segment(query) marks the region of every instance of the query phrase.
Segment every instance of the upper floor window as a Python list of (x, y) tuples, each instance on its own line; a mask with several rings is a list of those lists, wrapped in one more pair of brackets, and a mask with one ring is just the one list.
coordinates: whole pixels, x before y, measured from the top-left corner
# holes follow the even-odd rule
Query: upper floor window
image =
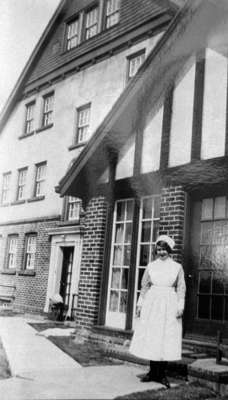
[(94, 36), (98, 33), (98, 6), (94, 7), (87, 12), (85, 16), (85, 38), (86, 40)]
[(89, 134), (90, 114), (91, 108), (91, 104), (87, 104), (77, 109), (77, 126), (76, 139), (76, 143), (82, 143), (88, 140)]
[(42, 123), (42, 127), (44, 127), (48, 126), (53, 123), (53, 112), (54, 94), (52, 93), (50, 94), (48, 94), (43, 97), (43, 112)]
[(12, 235), (8, 237), (8, 245), (7, 262), (7, 268), (10, 269), (15, 269), (16, 267), (16, 258), (18, 242), (18, 235)]
[(36, 234), (28, 234), (26, 238), (25, 257), (25, 269), (34, 269), (35, 265), (36, 246), (37, 236)]
[(36, 164), (36, 171), (35, 182), (34, 197), (44, 196), (44, 190), (46, 175), (46, 169), (47, 165), (45, 161), (44, 163)]
[(127, 76), (127, 80), (131, 79), (137, 72), (143, 62), (144, 62), (145, 58), (145, 49), (132, 55), (128, 57), (128, 61)]
[(9, 202), (10, 186), (11, 172), (8, 172), (3, 174), (2, 187), (1, 200), (1, 204), (5, 204)]
[(33, 102), (26, 105), (26, 110), (25, 127), (25, 132), (24, 132), (26, 135), (29, 134), (34, 131), (34, 118), (35, 102)]
[(18, 170), (18, 184), (17, 191), (16, 200), (23, 200), (25, 197), (25, 188), (26, 184), (27, 168), (23, 168), (23, 169)]
[(72, 196), (69, 196), (68, 200), (67, 215), (67, 220), (79, 220), (80, 214), (81, 204), (81, 200)]
[(66, 46), (67, 50), (69, 50), (77, 46), (78, 45), (79, 37), (79, 18), (77, 18), (67, 24), (67, 41)]
[(119, 22), (120, 6), (120, 0), (107, 0), (106, 3), (106, 28), (110, 28), (111, 27)]

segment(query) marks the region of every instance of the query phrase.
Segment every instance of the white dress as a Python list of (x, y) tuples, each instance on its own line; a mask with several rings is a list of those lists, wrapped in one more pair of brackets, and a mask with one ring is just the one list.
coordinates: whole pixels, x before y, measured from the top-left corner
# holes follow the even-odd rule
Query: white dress
[(186, 290), (183, 269), (181, 265), (169, 257), (165, 260), (158, 259), (148, 264), (142, 279), (142, 287), (139, 299), (137, 305), (142, 305), (141, 314), (132, 339), (129, 351), (136, 356), (145, 359), (157, 361), (172, 361), (181, 359), (182, 339), (182, 319), (177, 317), (177, 311), (182, 312), (184, 308), (185, 290)]

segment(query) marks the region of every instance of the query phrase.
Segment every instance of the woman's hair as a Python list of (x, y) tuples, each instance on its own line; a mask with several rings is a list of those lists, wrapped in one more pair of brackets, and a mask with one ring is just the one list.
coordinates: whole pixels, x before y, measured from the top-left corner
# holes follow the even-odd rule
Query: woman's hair
[(172, 249), (170, 247), (167, 243), (168, 242), (162, 241), (160, 241), (156, 243), (155, 250), (155, 254), (157, 254), (157, 246), (159, 246), (166, 250), (170, 255), (172, 253)]

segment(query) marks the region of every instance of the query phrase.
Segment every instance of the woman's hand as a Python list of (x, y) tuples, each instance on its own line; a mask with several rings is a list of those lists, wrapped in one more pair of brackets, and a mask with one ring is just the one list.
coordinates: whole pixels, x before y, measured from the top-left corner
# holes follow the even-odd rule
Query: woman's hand
[(182, 309), (178, 309), (180, 310), (177, 310), (176, 318), (182, 318), (183, 314), (183, 310)]
[(141, 314), (141, 312), (142, 306), (136, 306), (136, 317), (138, 317), (139, 318)]

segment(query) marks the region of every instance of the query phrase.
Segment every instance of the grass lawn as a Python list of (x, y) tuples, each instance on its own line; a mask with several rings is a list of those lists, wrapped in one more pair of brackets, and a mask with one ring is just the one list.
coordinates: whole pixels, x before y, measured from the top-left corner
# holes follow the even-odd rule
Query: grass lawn
[(221, 397), (217, 395), (211, 390), (203, 387), (197, 384), (192, 384), (184, 383), (176, 387), (174, 387), (168, 390), (163, 390), (163, 389), (155, 391), (156, 390), (149, 390), (142, 392), (133, 393), (128, 395), (116, 397), (114, 400), (227, 400), (228, 397)]

